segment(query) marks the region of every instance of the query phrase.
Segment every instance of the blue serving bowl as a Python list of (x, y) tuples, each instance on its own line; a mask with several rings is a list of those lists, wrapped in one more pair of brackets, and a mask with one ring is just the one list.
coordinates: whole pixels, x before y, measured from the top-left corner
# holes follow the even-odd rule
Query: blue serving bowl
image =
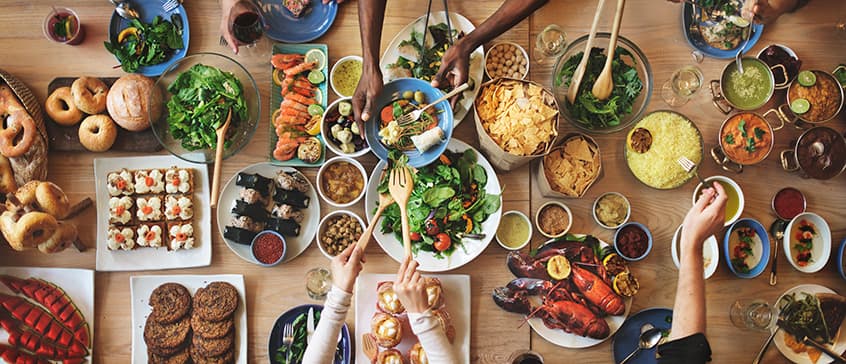
[[(285, 258), (287, 254), (288, 247), (287, 246), (287, 242), (284, 236), (277, 232), (272, 230), (264, 230), (257, 234), (253, 239), (250, 246), (250, 251), (252, 256), (258, 264), (264, 267), (272, 267), (282, 262)], [(268, 234), (273, 235), (282, 240), (283, 252), (279, 259), (274, 262), (270, 263), (265, 263), (258, 259), (255, 253), (254, 246), (257, 240), (262, 236), (266, 235)]]
[(846, 237), (841, 242), (838, 255), (836, 259), (839, 273), (842, 278), (846, 281)]
[[(381, 127), (381, 109), (399, 96), (403, 91), (422, 91), (427, 101), (433, 101), (444, 95), (441, 91), (433, 87), (429, 83), (422, 80), (411, 78), (400, 78), (385, 84), (382, 91), (372, 103), (373, 115), (369, 121), (365, 123), (365, 138), (373, 153), (382, 160), (388, 161), (388, 148), (380, 140), (378, 134)], [(441, 102), (429, 109), (434, 111), (438, 118), (438, 124), (444, 132), (444, 140), (423, 153), (414, 150), (405, 152), (409, 159), (409, 165), (413, 167), (421, 167), (427, 165), (436, 159), (444, 152), (451, 137), (454, 123), (454, 115), (448, 100)]]
[[(723, 240), (723, 246), (724, 258), (733, 274), (741, 278), (754, 278), (761, 274), (765, 269), (768, 263), (770, 254), (770, 243), (767, 231), (761, 223), (751, 218), (744, 218), (738, 220), (729, 226)], [(737, 229), (743, 227), (749, 227), (753, 229), (758, 237), (757, 241), (760, 249), (753, 248), (753, 253), (759, 254), (760, 259), (756, 265), (750, 268), (748, 273), (739, 272), (731, 262), (732, 249), (730, 247), (730, 238), (732, 233)]]
[[(614, 248), (618, 255), (623, 258), (629, 261), (638, 261), (643, 259), (651, 252), (653, 245), (653, 237), (650, 231), (647, 227), (642, 224), (635, 222), (629, 222), (619, 226), (614, 235)], [(635, 226), (643, 230), (646, 234), (648, 239), (647, 248), (644, 253), (637, 257), (631, 257), (624, 254), (618, 246), (618, 240), (621, 230), (631, 225)]]

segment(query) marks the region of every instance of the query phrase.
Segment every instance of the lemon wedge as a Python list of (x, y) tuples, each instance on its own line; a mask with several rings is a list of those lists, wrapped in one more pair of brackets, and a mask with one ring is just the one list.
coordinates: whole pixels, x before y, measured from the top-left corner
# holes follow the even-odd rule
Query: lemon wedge
[(624, 259), (615, 253), (610, 253), (603, 259), (602, 263), (608, 273), (612, 275), (616, 275), (628, 271), (628, 267)]
[(570, 262), (563, 256), (554, 256), (548, 261), (547, 266), (547, 271), (550, 277), (556, 280), (560, 280), (567, 279), (571, 273), (571, 269)]
[(630, 297), (637, 293), (639, 289), (639, 284), (636, 278), (628, 272), (622, 272), (614, 277), (612, 281), (613, 290), (618, 294), (622, 295), (620, 296)]

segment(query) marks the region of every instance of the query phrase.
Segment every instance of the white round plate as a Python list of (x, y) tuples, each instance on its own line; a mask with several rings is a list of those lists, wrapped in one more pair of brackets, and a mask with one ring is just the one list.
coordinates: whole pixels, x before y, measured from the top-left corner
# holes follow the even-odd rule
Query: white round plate
[[(481, 230), (486, 236), (482, 239), (463, 239), (464, 249), (460, 248), (456, 249), (451, 256), (443, 259), (438, 259), (428, 252), (418, 252), (415, 258), (419, 265), (420, 270), (428, 272), (443, 272), (458, 268), (470, 262), (483, 252), (493, 238), (499, 225), (502, 213), (502, 205), (500, 208), (483, 222)], [(380, 161), (373, 170), (367, 185), (365, 200), (365, 210), (368, 221), (378, 224), (374, 229), (373, 236), (385, 252), (398, 262), (401, 262), (404, 257), (402, 242), (397, 240), (392, 233), (386, 234), (381, 232), (381, 220), (373, 222), (373, 217), (378, 201), (378, 194), (377, 189), (381, 179), (381, 174), (386, 165), (386, 161)], [(502, 191), (496, 173), (491, 165), (479, 151), (469, 145), (452, 137), (446, 149), (455, 152), (462, 152), (468, 149), (474, 150), (477, 155), (477, 163), (483, 167), (488, 177), (486, 188), (486, 193), (499, 195)]]
[[(484, 51), (483, 46), (479, 46), (470, 54), (469, 79), (473, 81), (476, 86), (463, 92), (463, 97), (454, 107), (454, 126), (458, 126), (472, 108), (476, 96), (481, 88), (484, 74)], [(400, 43), (411, 38), (411, 33), (415, 31), (421, 34), (426, 22), (426, 14), (411, 22), (399, 31), (389, 44), (380, 60), (380, 66), (383, 76), (383, 81), (386, 83), (392, 80), (387, 66), (396, 62), (400, 54), (399, 49)], [(450, 23), (453, 28), (464, 32), (465, 36), (476, 28), (466, 17), (451, 11), (450, 18)], [(444, 11), (430, 13), (429, 26), (446, 22), (446, 15)], [(426, 43), (431, 44), (431, 33), (427, 37)], [(381, 104), (374, 107), (380, 108)]]
[[(628, 316), (632, 305), (633, 297), (623, 297), (625, 304), (625, 311), (622, 315), (614, 316), (609, 315), (604, 318), (610, 329), (610, 334), (604, 339), (595, 339), (566, 332), (560, 329), (550, 329), (544, 324), (542, 319), (535, 317), (528, 320), (529, 324), (534, 331), (546, 340), (556, 345), (567, 348), (584, 348), (593, 346), (603, 342), (611, 338), (623, 324)], [(597, 238), (600, 242), (602, 248), (609, 246), (609, 244)], [(577, 237), (584, 236), (584, 234), (570, 234)], [(544, 243), (545, 245), (557, 239), (551, 239)]]
[[(238, 173), (258, 174), (272, 179), (278, 171), (301, 173), (296, 168), (275, 166), (269, 162), (260, 162), (241, 169), (230, 178), (220, 193), (216, 211), (218, 231), (226, 244), (236, 255), (249, 262), (259, 264), (252, 255), (249, 245), (240, 244), (223, 237), (224, 228), (228, 225), (232, 216), (231, 211), (239, 197), (240, 186), (235, 185)], [(307, 194), (310, 199), (308, 209), (303, 209), (304, 217), (299, 236), (295, 237), (285, 237), (287, 252), (283, 263), (292, 260), (302, 253), (314, 239), (320, 220), (320, 200), (311, 182), (305, 177), (309, 184), (310, 190)]]
[[(784, 343), (784, 338), (786, 334), (784, 330), (779, 330), (774, 336), (773, 341), (780, 352), (788, 359), (797, 364), (826, 364), (834, 361), (824, 353), (816, 363), (812, 362), (807, 353), (796, 353)], [(834, 290), (817, 284), (804, 284), (793, 287), (785, 292), (774, 302), (776, 314), (781, 314), (777, 303), (786, 295), (798, 292), (802, 292), (811, 294), (824, 293), (836, 293)], [(846, 348), (846, 336), (842, 332), (835, 342), (833, 349), (836, 352), (843, 352)], [(770, 328), (770, 332), (776, 330), (776, 326), (774, 325)]]

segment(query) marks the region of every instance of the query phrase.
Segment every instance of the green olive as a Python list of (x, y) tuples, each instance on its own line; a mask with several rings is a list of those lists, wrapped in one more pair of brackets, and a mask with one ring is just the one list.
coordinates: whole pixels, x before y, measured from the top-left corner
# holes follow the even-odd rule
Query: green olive
[(416, 102), (421, 104), (425, 102), (425, 96), (423, 92), (418, 90), (419, 91), (414, 92), (414, 99)]
[(405, 99), (410, 100), (414, 97), (414, 93), (411, 91), (404, 91), (402, 94), (402, 98)]

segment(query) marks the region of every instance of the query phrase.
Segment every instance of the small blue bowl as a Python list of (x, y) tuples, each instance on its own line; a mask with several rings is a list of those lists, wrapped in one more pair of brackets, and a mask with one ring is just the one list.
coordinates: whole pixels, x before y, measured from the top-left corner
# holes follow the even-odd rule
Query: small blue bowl
[(846, 281), (846, 237), (841, 242), (838, 255), (836, 259), (839, 273), (842, 278)]
[[(770, 255), (770, 243), (767, 231), (761, 223), (751, 218), (744, 218), (738, 220), (729, 226), (723, 240), (723, 246), (724, 258), (733, 274), (741, 278), (754, 278), (761, 274), (765, 269), (768, 263)], [(754, 230), (760, 241), (760, 261), (746, 273), (741, 272), (735, 268), (731, 261), (732, 250), (730, 247), (730, 238), (732, 233), (737, 229), (744, 227), (750, 227)]]
[[(407, 91), (422, 91), (427, 101), (433, 101), (443, 96), (441, 91), (433, 87), (429, 83), (422, 80), (411, 78), (400, 78), (385, 84), (382, 91), (372, 103), (373, 115), (369, 121), (365, 123), (365, 138), (373, 153), (384, 161), (388, 161), (388, 148), (382, 143), (378, 134), (381, 127), (381, 109), (395, 99), (395, 94)], [(404, 152), (409, 158), (409, 165), (413, 167), (421, 167), (427, 165), (436, 159), (444, 152), (451, 137), (454, 123), (453, 111), (447, 99), (429, 109), (434, 111), (438, 118), (438, 124), (444, 132), (443, 142), (422, 153), (415, 150)]]
[[(629, 261), (638, 261), (643, 259), (651, 252), (653, 245), (653, 237), (650, 231), (647, 227), (642, 224), (635, 222), (630, 222), (620, 225), (614, 235), (614, 248), (618, 255), (623, 258)], [(627, 226), (635, 226), (639, 228), (646, 233), (648, 240), (646, 249), (644, 253), (637, 257), (630, 257), (623, 253), (618, 246), (618, 239), (620, 236), (620, 232), (624, 230)]]
[[(288, 250), (287, 243), (284, 237), (279, 233), (275, 231), (271, 230), (264, 230), (257, 234), (253, 239), (250, 245), (250, 251), (253, 258), (257, 264), (266, 267), (272, 267), (278, 264), (284, 260)], [(256, 241), (262, 236), (268, 234), (273, 235), (281, 239), (283, 248), (283, 252), (279, 259), (274, 262), (270, 263), (265, 263), (258, 259), (255, 254), (254, 247)]]

